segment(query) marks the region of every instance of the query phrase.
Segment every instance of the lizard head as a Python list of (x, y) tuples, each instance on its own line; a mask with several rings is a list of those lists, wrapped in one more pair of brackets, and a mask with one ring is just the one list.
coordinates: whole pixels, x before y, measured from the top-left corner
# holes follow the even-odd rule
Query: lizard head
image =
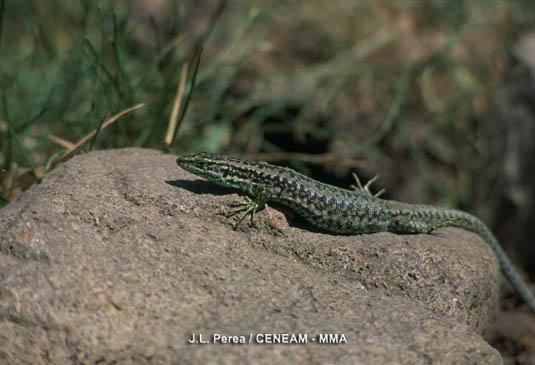
[(219, 174), (217, 166), (223, 163), (226, 157), (220, 155), (203, 152), (199, 153), (186, 154), (178, 156), (176, 161), (179, 166), (188, 171), (196, 175), (204, 177), (210, 180), (217, 179)]
[(251, 161), (236, 159), (227, 156), (203, 152), (200, 153), (196, 153), (180, 155), (176, 161), (179, 166), (188, 171), (198, 176), (205, 178), (210, 181), (224, 186), (238, 188), (242, 187), (241, 185), (250, 169), (250, 165), (255, 164)]

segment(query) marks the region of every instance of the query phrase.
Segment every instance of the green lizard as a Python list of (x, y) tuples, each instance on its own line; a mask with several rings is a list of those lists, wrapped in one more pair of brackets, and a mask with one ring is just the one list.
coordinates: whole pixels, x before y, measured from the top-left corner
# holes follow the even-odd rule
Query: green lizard
[(272, 165), (264, 162), (257, 162), (208, 153), (198, 153), (179, 156), (176, 163), (184, 169), (217, 184), (236, 189), (247, 194), (246, 201), (233, 211), (242, 213), (237, 224), (249, 213), (253, 224), (256, 212), (264, 208), (267, 202), (272, 201), (290, 207), (311, 224), (321, 229), (337, 234), (361, 234), (388, 231), (393, 233), (410, 234), (429, 233), (443, 226), (455, 226), (475, 232), (483, 238), (494, 252), (503, 273), (531, 310), (535, 314), (535, 299), (525, 283), (513, 267), (497, 240), (484, 223), (477, 218), (463, 211), (427, 205), (411, 204), (380, 199), (369, 192), (368, 184), (363, 188), (360, 183), (357, 191), (342, 189), (316, 181), (289, 168)]

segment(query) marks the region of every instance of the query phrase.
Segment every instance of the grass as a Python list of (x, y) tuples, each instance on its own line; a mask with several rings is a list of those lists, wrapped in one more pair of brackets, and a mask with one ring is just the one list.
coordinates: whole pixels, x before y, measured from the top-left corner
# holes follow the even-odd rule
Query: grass
[[(2, 169), (0, 196), (4, 204), (14, 200), (20, 193), (44, 176), (56, 158), (84, 150), (140, 146), (175, 152), (196, 150), (241, 154), (286, 163), (303, 172), (339, 184), (348, 184), (353, 170), (368, 178), (381, 171), (383, 186), (398, 186), (393, 197), (471, 208), (475, 206), (472, 190), (480, 156), (487, 143), (479, 134), (493, 91), (510, 62), (507, 47), (532, 20), (528, 3), (496, 1), (485, 2), (415, 1), (336, 1), (327, 3), (316, 0), (301, 4), (283, 1), (266, 6), (266, 2), (169, 2), (153, 12), (141, 2), (65, 1), (47, 2), (0, 1), (0, 54), (2, 58), (0, 78), (0, 162)], [(111, 116), (142, 102), (147, 106), (124, 116), (105, 130), (99, 128)], [(75, 143), (94, 131), (97, 137), (73, 150)]]

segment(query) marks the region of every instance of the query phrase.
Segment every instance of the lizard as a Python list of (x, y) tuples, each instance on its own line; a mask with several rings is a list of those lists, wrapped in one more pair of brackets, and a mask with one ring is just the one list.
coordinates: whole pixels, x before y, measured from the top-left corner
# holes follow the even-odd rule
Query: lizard
[(525, 282), (515, 270), (498, 241), (487, 226), (478, 218), (461, 210), (422, 204), (412, 204), (378, 198), (381, 192), (373, 196), (369, 190), (369, 185), (375, 178), (363, 187), (355, 174), (358, 185), (354, 190), (343, 189), (317, 181), (290, 168), (205, 152), (179, 155), (176, 161), (180, 167), (215, 184), (235, 189), (246, 194), (245, 201), (241, 202), (232, 210), (233, 214), (241, 212), (236, 227), (247, 215), (251, 215), (251, 224), (254, 224), (255, 214), (265, 208), (267, 202), (275, 202), (291, 208), (313, 226), (331, 233), (347, 235), (366, 234), (386, 231), (398, 234), (428, 234), (442, 227), (450, 226), (462, 228), (476, 233), (491, 247), (504, 275), (528, 306), (531, 312), (535, 313), (535, 299)]

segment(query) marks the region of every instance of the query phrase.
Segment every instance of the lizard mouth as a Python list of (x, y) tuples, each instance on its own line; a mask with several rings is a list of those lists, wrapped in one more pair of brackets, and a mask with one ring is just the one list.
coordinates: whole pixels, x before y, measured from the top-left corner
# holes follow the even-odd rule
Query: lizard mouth
[(197, 173), (203, 171), (206, 164), (206, 162), (198, 159), (193, 156), (189, 155), (182, 155), (184, 156), (179, 156), (176, 161), (177, 164), (182, 168), (188, 171), (193, 173)]
[(214, 155), (206, 153), (198, 153), (196, 154), (188, 154), (182, 155), (177, 157), (176, 163), (182, 168), (187, 171), (200, 176), (207, 178), (211, 180), (215, 179), (219, 177), (218, 170), (214, 168), (218, 163), (217, 159), (218, 155)]

